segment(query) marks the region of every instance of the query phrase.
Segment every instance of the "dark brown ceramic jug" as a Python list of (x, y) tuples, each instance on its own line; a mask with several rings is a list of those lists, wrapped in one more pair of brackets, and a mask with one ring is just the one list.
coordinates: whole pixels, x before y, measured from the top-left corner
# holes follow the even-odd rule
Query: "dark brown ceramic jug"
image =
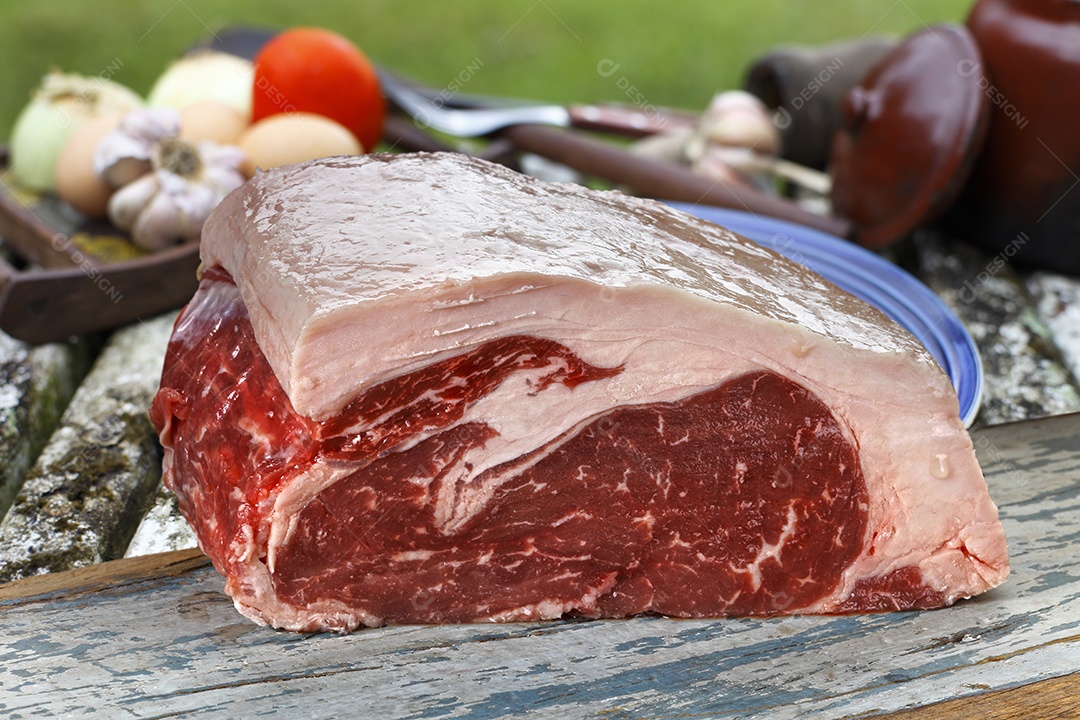
[[(1080, 95), (1080, 0), (978, 0), (966, 22), (979, 47), (986, 76), (980, 83), (990, 105), (989, 129), (986, 144), (964, 192), (947, 221), (954, 232), (1019, 265), (1031, 265), (1080, 275)], [(978, 68), (959, 65), (955, 72), (972, 73)]]

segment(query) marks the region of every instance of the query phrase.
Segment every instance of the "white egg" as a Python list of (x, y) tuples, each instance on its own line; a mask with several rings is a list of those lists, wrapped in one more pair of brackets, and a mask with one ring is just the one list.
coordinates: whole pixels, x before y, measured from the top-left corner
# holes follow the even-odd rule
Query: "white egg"
[(299, 112), (275, 115), (263, 119), (251, 125), (241, 136), (238, 143), (248, 159), (242, 168), (246, 176), (252, 177), (257, 169), (267, 169), (282, 165), (338, 155), (356, 155), (361, 153), (361, 146), (353, 134), (341, 124), (320, 115)]

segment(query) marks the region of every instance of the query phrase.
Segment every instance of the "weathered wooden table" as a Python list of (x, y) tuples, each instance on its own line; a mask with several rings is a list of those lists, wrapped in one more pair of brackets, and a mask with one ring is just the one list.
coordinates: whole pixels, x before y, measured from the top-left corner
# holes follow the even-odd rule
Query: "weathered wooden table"
[(974, 437), (1010, 540), (1014, 573), (1006, 585), (980, 598), (935, 612), (836, 618), (694, 621), (647, 618), (617, 622), (564, 622), (499, 626), (400, 627), (360, 632), (352, 636), (299, 636), (258, 628), (237, 615), (221, 591), (223, 583), (198, 552), (169, 495), (160, 490), (160, 452), (145, 414), (157, 383), (172, 316), (158, 317), (106, 336), (32, 349), (0, 336), (0, 584), (0, 615), (0, 716), (166, 717), (198, 711), (209, 716), (355, 717), (854, 717), (901, 712), (900, 717), (1080, 717), (1080, 570), (1074, 547), (1080, 533), (1080, 368), (1080, 281), (1047, 273), (1017, 274), (984, 254), (925, 235), (898, 249), (896, 259), (917, 274), (951, 306), (976, 338), (986, 371), (986, 392)]
[(295, 635), (254, 626), (237, 615), (221, 590), (222, 580), (199, 554), (184, 551), (114, 562), (0, 586), (0, 710), (8, 717), (170, 717), (198, 712), (200, 717), (545, 718), (609, 717), (614, 718), (851, 718), (925, 707), (904, 717), (1080, 717), (1080, 518), (1080, 414), (977, 430), (974, 439), (1010, 540), (1013, 574), (1005, 586), (943, 610), (842, 617), (798, 617), (696, 621), (644, 618), (623, 621), (557, 622), (500, 625), (388, 627), (349, 635)]

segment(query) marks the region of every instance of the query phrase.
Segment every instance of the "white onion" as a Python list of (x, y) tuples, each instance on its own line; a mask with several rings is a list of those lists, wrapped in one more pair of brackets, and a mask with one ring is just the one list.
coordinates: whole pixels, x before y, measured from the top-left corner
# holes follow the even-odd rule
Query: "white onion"
[(193, 104), (205, 101), (216, 101), (234, 108), (242, 114), (246, 121), (250, 121), (254, 78), (254, 64), (250, 61), (231, 54), (213, 50), (204, 50), (189, 54), (173, 62), (157, 80), (148, 95), (148, 103), (153, 106), (166, 106), (181, 110)]
[(86, 121), (109, 113), (124, 113), (142, 106), (144, 101), (133, 91), (111, 80), (103, 78), (53, 72), (46, 76), (28, 104), (20, 113), (14, 125), (10, 142), (11, 172), (16, 183), (26, 189), (34, 191), (55, 191), (55, 170), (58, 157), (71, 135)]

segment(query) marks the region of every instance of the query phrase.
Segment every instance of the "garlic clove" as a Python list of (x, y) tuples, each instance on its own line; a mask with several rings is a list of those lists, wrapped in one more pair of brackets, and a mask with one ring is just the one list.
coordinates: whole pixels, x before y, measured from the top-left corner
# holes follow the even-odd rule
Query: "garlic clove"
[(734, 112), (717, 120), (712, 127), (709, 138), (710, 142), (720, 145), (751, 149), (763, 155), (774, 155), (779, 151), (780, 143), (779, 134), (772, 122), (767, 120), (763, 122), (762, 117), (755, 113), (743, 112)]
[(244, 183), (245, 178), (235, 170), (227, 167), (209, 166), (203, 173), (205, 181), (213, 186), (217, 189), (217, 202), (224, 198), (227, 194)]
[[(209, 182), (205, 170), (198, 180), (191, 180), (159, 169), (157, 173), (160, 188), (159, 197), (167, 196), (176, 213), (173, 217), (174, 227), (174, 240), (199, 238), (203, 224), (210, 213), (222, 199), (223, 194), (216, 185)], [(147, 212), (153, 212), (152, 205)]]
[(164, 107), (150, 107), (126, 115), (119, 128), (130, 136), (142, 142), (149, 148), (167, 138), (177, 137), (181, 129), (181, 115), (176, 109)]
[(239, 147), (228, 145), (218, 145), (211, 143), (200, 143), (200, 151), (205, 159), (203, 174), (204, 181), (216, 189), (217, 197), (215, 204), (219, 202), (230, 192), (244, 183), (246, 179), (240, 170), (247, 159), (246, 155)]
[[(178, 232), (181, 236), (189, 236), (191, 231), (186, 228), (191, 223), (201, 227), (202, 223), (219, 200), (218, 194), (213, 187), (204, 182), (185, 182), (181, 180), (182, 185), (176, 182), (175, 189), (166, 187), (164, 191), (172, 196), (172, 200), (181, 215), (184, 225)], [(175, 180), (176, 176), (170, 179)]]
[[(109, 164), (107, 168), (97, 174), (113, 187), (123, 187), (144, 176), (152, 170), (152, 165), (150, 161), (131, 157), (123, 157)], [(95, 158), (95, 167), (97, 163)]]
[(155, 174), (147, 174), (140, 178), (116, 191), (109, 200), (107, 212), (110, 222), (121, 230), (132, 230), (139, 216), (154, 197), (159, 191), (159, 184)]
[(176, 204), (174, 196), (165, 192), (158, 192), (139, 215), (131, 231), (133, 243), (143, 248), (152, 251), (168, 247), (184, 236), (180, 230), (185, 219)]
[(207, 166), (227, 166), (238, 172), (246, 157), (242, 150), (236, 145), (219, 144), (211, 141), (199, 141), (197, 146), (201, 156)]

